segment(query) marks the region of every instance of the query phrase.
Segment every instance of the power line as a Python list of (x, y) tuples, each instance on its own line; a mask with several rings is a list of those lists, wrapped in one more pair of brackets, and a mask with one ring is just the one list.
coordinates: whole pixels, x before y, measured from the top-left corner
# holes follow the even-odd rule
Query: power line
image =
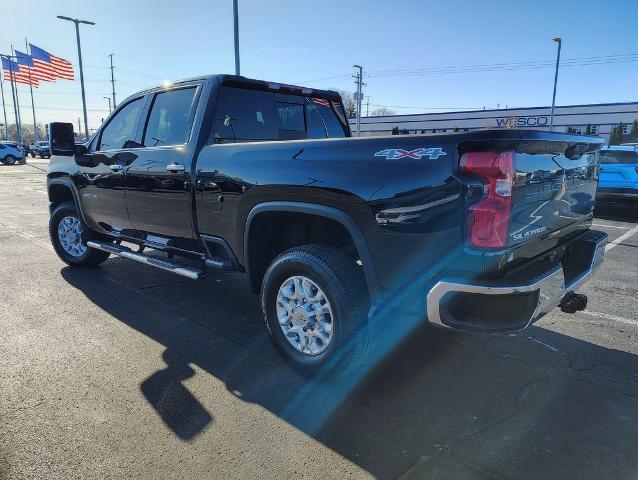
[[(367, 76), (377, 78), (400, 76), (414, 76), (435, 75), (505, 71), (524, 70), (554, 67), (554, 60), (538, 61), (508, 62), (501, 63), (448, 66), (438, 66), (409, 69), (397, 69), (375, 70), (368, 71)], [(638, 62), (638, 53), (633, 52), (629, 53), (601, 56), (577, 57), (569, 58), (561, 61), (561, 66), (571, 67), (613, 64)], [(348, 78), (350, 74), (343, 74), (309, 80), (299, 83), (319, 83)]]
[(401, 109), (409, 109), (432, 110), (481, 110), (483, 109), (482, 105), (481, 107), (433, 107), (411, 106), (385, 105), (377, 104), (371, 104), (369, 105), (376, 107), (394, 108)]

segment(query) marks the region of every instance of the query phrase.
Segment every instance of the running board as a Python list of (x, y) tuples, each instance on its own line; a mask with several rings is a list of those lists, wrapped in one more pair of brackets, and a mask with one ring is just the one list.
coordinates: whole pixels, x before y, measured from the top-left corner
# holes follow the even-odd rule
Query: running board
[(184, 265), (164, 257), (157, 256), (136, 252), (124, 246), (112, 243), (95, 241), (92, 240), (87, 242), (87, 246), (99, 250), (107, 252), (142, 263), (168, 271), (195, 280), (205, 275), (204, 271)]

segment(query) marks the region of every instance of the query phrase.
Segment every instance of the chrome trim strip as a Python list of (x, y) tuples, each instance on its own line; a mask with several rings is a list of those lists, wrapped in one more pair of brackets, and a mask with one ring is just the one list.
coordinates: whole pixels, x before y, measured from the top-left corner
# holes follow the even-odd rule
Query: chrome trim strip
[[(450, 292), (473, 293), (488, 295), (508, 295), (518, 293), (526, 293), (539, 290), (539, 297), (537, 306), (523, 328), (527, 327), (534, 321), (557, 306), (568, 292), (577, 288), (590, 278), (594, 272), (604, 260), (605, 248), (607, 241), (607, 234), (595, 240), (595, 247), (589, 267), (578, 277), (566, 286), (564, 280), (564, 271), (562, 265), (557, 265), (556, 268), (539, 280), (531, 284), (515, 285), (509, 285), (481, 283), (472, 284), (454, 280), (442, 280), (437, 282), (427, 294), (427, 318), (431, 323), (448, 328), (460, 328), (446, 324), (444, 318), (450, 314), (441, 310), (441, 303), (444, 296)], [(580, 241), (588, 241), (584, 239)]]

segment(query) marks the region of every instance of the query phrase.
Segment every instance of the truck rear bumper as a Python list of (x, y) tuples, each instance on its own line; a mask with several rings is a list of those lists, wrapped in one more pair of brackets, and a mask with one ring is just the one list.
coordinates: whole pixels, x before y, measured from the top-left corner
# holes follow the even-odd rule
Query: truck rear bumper
[(568, 244), (559, 262), (551, 262), (545, 259), (532, 262), (506, 279), (491, 283), (481, 282), (472, 282), (456, 279), (442, 279), (435, 284), (427, 295), (427, 316), (431, 323), (446, 327), (479, 332), (503, 332), (519, 330), (525, 328), (560, 304), (565, 296), (588, 280), (603, 261), (607, 239), (607, 233), (590, 230)]

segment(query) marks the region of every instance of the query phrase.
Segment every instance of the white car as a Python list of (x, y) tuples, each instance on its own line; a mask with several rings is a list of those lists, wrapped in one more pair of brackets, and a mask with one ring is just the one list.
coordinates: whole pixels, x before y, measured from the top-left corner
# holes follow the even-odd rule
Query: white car
[(6, 165), (13, 165), (16, 163), (24, 164), (25, 160), (24, 155), (21, 149), (15, 143), (11, 142), (0, 142), (0, 161)]

